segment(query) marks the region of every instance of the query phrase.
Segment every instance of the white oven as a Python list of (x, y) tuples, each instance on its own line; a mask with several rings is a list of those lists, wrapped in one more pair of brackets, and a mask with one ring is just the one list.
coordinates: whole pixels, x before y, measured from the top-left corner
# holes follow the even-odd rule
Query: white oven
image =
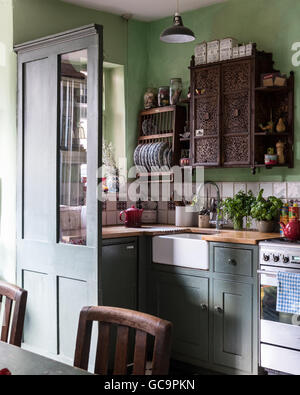
[(298, 262), (298, 256), (300, 256), (300, 246), (293, 246), (294, 250), (285, 248), (281, 245), (279, 245), (261, 243), (265, 245), (261, 247), (260, 256), (260, 270), (258, 271), (260, 287), (260, 356), (261, 366), (265, 368), (291, 374), (300, 375), (300, 315), (282, 313), (276, 311), (278, 282), (277, 273), (284, 272), (300, 273), (300, 266)]

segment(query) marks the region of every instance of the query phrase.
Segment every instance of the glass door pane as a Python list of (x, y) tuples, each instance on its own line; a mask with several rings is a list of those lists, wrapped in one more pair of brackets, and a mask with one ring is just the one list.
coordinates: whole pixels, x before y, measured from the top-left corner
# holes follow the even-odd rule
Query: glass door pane
[(88, 75), (87, 71), (88, 57), (87, 49), (67, 54), (61, 55), (60, 98), (60, 163), (59, 170), (60, 205), (59, 209), (60, 215), (60, 224), (59, 237), (61, 243), (77, 245), (86, 245), (87, 211), (86, 203), (87, 199), (87, 135), (88, 131), (87, 116), (87, 87)]

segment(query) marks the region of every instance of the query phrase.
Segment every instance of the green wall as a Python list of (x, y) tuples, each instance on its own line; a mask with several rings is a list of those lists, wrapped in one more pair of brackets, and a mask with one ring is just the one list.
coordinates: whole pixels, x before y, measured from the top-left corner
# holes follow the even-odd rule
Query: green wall
[(105, 61), (125, 65), (127, 61), (127, 22), (119, 16), (80, 7), (65, 3), (59, 0), (14, 0), (14, 43), (19, 44), (31, 40), (86, 25), (96, 23), (104, 26), (104, 55)]
[(0, 278), (13, 282), (15, 281), (15, 274), (16, 242), (16, 174), (16, 58), (13, 52), (13, 27), (12, 0), (0, 1)]
[[(249, 169), (227, 169), (209, 170), (205, 172), (206, 178), (216, 181), (254, 181), (258, 180), (271, 181), (300, 181), (300, 115), (298, 110), (300, 105), (300, 67), (294, 68), (291, 61), (293, 52), (291, 51), (292, 43), (300, 41), (300, 25), (299, 21), (300, 9), (300, 0), (229, 0), (226, 2), (183, 14), (184, 24), (194, 31), (199, 42), (228, 37), (234, 37), (241, 42), (256, 42), (261, 50), (273, 52), (275, 63), (275, 67), (286, 73), (295, 70), (296, 85), (295, 106), (295, 132), (296, 136), (295, 149), (295, 169), (284, 169), (260, 170), (256, 176), (252, 176)], [(148, 24), (148, 41), (147, 45), (148, 55), (147, 85), (158, 87), (169, 83), (170, 77), (182, 77), (186, 90), (189, 85), (189, 75), (188, 66), (194, 50), (195, 43), (187, 44), (167, 44), (160, 42), (159, 38), (161, 31), (172, 23), (171, 17)]]
[(128, 27), (128, 73), (126, 95), (126, 104), (128, 117), (127, 120), (127, 135), (126, 150), (128, 161), (128, 165), (130, 168), (133, 164), (133, 156), (137, 143), (137, 129), (139, 112), (143, 109), (143, 98), (147, 85), (148, 50), (147, 45), (147, 35), (148, 25), (147, 23), (131, 20)]
[(124, 65), (126, 98), (126, 151), (130, 167), (133, 162), (133, 153), (135, 148), (137, 136), (137, 117), (141, 107), (144, 88), (146, 81), (146, 48), (147, 32), (145, 23), (132, 20), (128, 22), (119, 16), (110, 14), (72, 5), (59, 0), (14, 0), (14, 43), (17, 44), (48, 35), (89, 24), (95, 23), (103, 25), (104, 29), (104, 61), (116, 64)]

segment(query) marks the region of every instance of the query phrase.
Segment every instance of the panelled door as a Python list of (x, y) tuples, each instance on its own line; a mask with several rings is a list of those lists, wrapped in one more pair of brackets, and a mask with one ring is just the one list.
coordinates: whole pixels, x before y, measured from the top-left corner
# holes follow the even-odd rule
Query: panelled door
[(247, 165), (251, 165), (251, 103), (252, 81), (251, 60), (234, 62), (222, 65), (222, 106), (223, 112), (222, 121), (222, 164), (226, 166)]
[(101, 166), (102, 134), (102, 27), (92, 25), (15, 47), (18, 54), (18, 191), (17, 271), (18, 283), (29, 292), (24, 335), (24, 347), (50, 357), (72, 363), (74, 355), (77, 329), (80, 310), (83, 306), (98, 304), (98, 271), (101, 237), (101, 205), (97, 198), (97, 169)]
[(214, 279), (214, 321), (213, 342), (214, 346), (213, 353), (213, 362), (218, 365), (229, 367), (246, 372), (252, 373), (252, 358), (253, 352), (252, 348), (253, 340), (253, 323), (252, 319), (253, 303), (253, 285)]
[(155, 304), (155, 315), (172, 322), (174, 326), (173, 341), (173, 358), (181, 360), (183, 356), (187, 356), (196, 360), (207, 362), (209, 357), (209, 307), (209, 279), (179, 274), (173, 274), (153, 271), (154, 281), (154, 285), (153, 289)]
[(220, 144), (220, 99), (221, 69), (219, 65), (216, 66), (209, 66), (202, 68), (192, 70), (193, 76), (191, 80), (193, 81), (192, 91), (191, 122), (192, 126), (191, 130), (192, 134), (192, 150), (193, 166), (199, 166), (212, 167), (221, 165)]

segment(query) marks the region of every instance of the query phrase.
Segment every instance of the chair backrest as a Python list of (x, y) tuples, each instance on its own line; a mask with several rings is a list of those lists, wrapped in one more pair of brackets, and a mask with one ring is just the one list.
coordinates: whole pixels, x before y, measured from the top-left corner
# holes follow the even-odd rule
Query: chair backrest
[(127, 375), (129, 332), (129, 328), (136, 329), (135, 340), (133, 375), (145, 375), (147, 358), (147, 346), (148, 334), (155, 338), (152, 365), (152, 375), (168, 375), (171, 349), (172, 324), (156, 317), (134, 311), (109, 307), (85, 307), (81, 312), (80, 316), (75, 357), (74, 366), (86, 370), (88, 370), (92, 330), (93, 322), (99, 322), (98, 335), (98, 343), (96, 352), (95, 373), (99, 375), (107, 375), (110, 352), (109, 348), (110, 340), (110, 333), (112, 325), (117, 325), (117, 334), (113, 375)]
[(27, 291), (24, 290), (14, 285), (4, 282), (0, 281), (0, 305), (3, 310), (3, 316), (1, 332), (0, 336), (0, 340), (7, 343), (20, 347), (21, 346), (24, 324), (25, 314), (27, 299)]

